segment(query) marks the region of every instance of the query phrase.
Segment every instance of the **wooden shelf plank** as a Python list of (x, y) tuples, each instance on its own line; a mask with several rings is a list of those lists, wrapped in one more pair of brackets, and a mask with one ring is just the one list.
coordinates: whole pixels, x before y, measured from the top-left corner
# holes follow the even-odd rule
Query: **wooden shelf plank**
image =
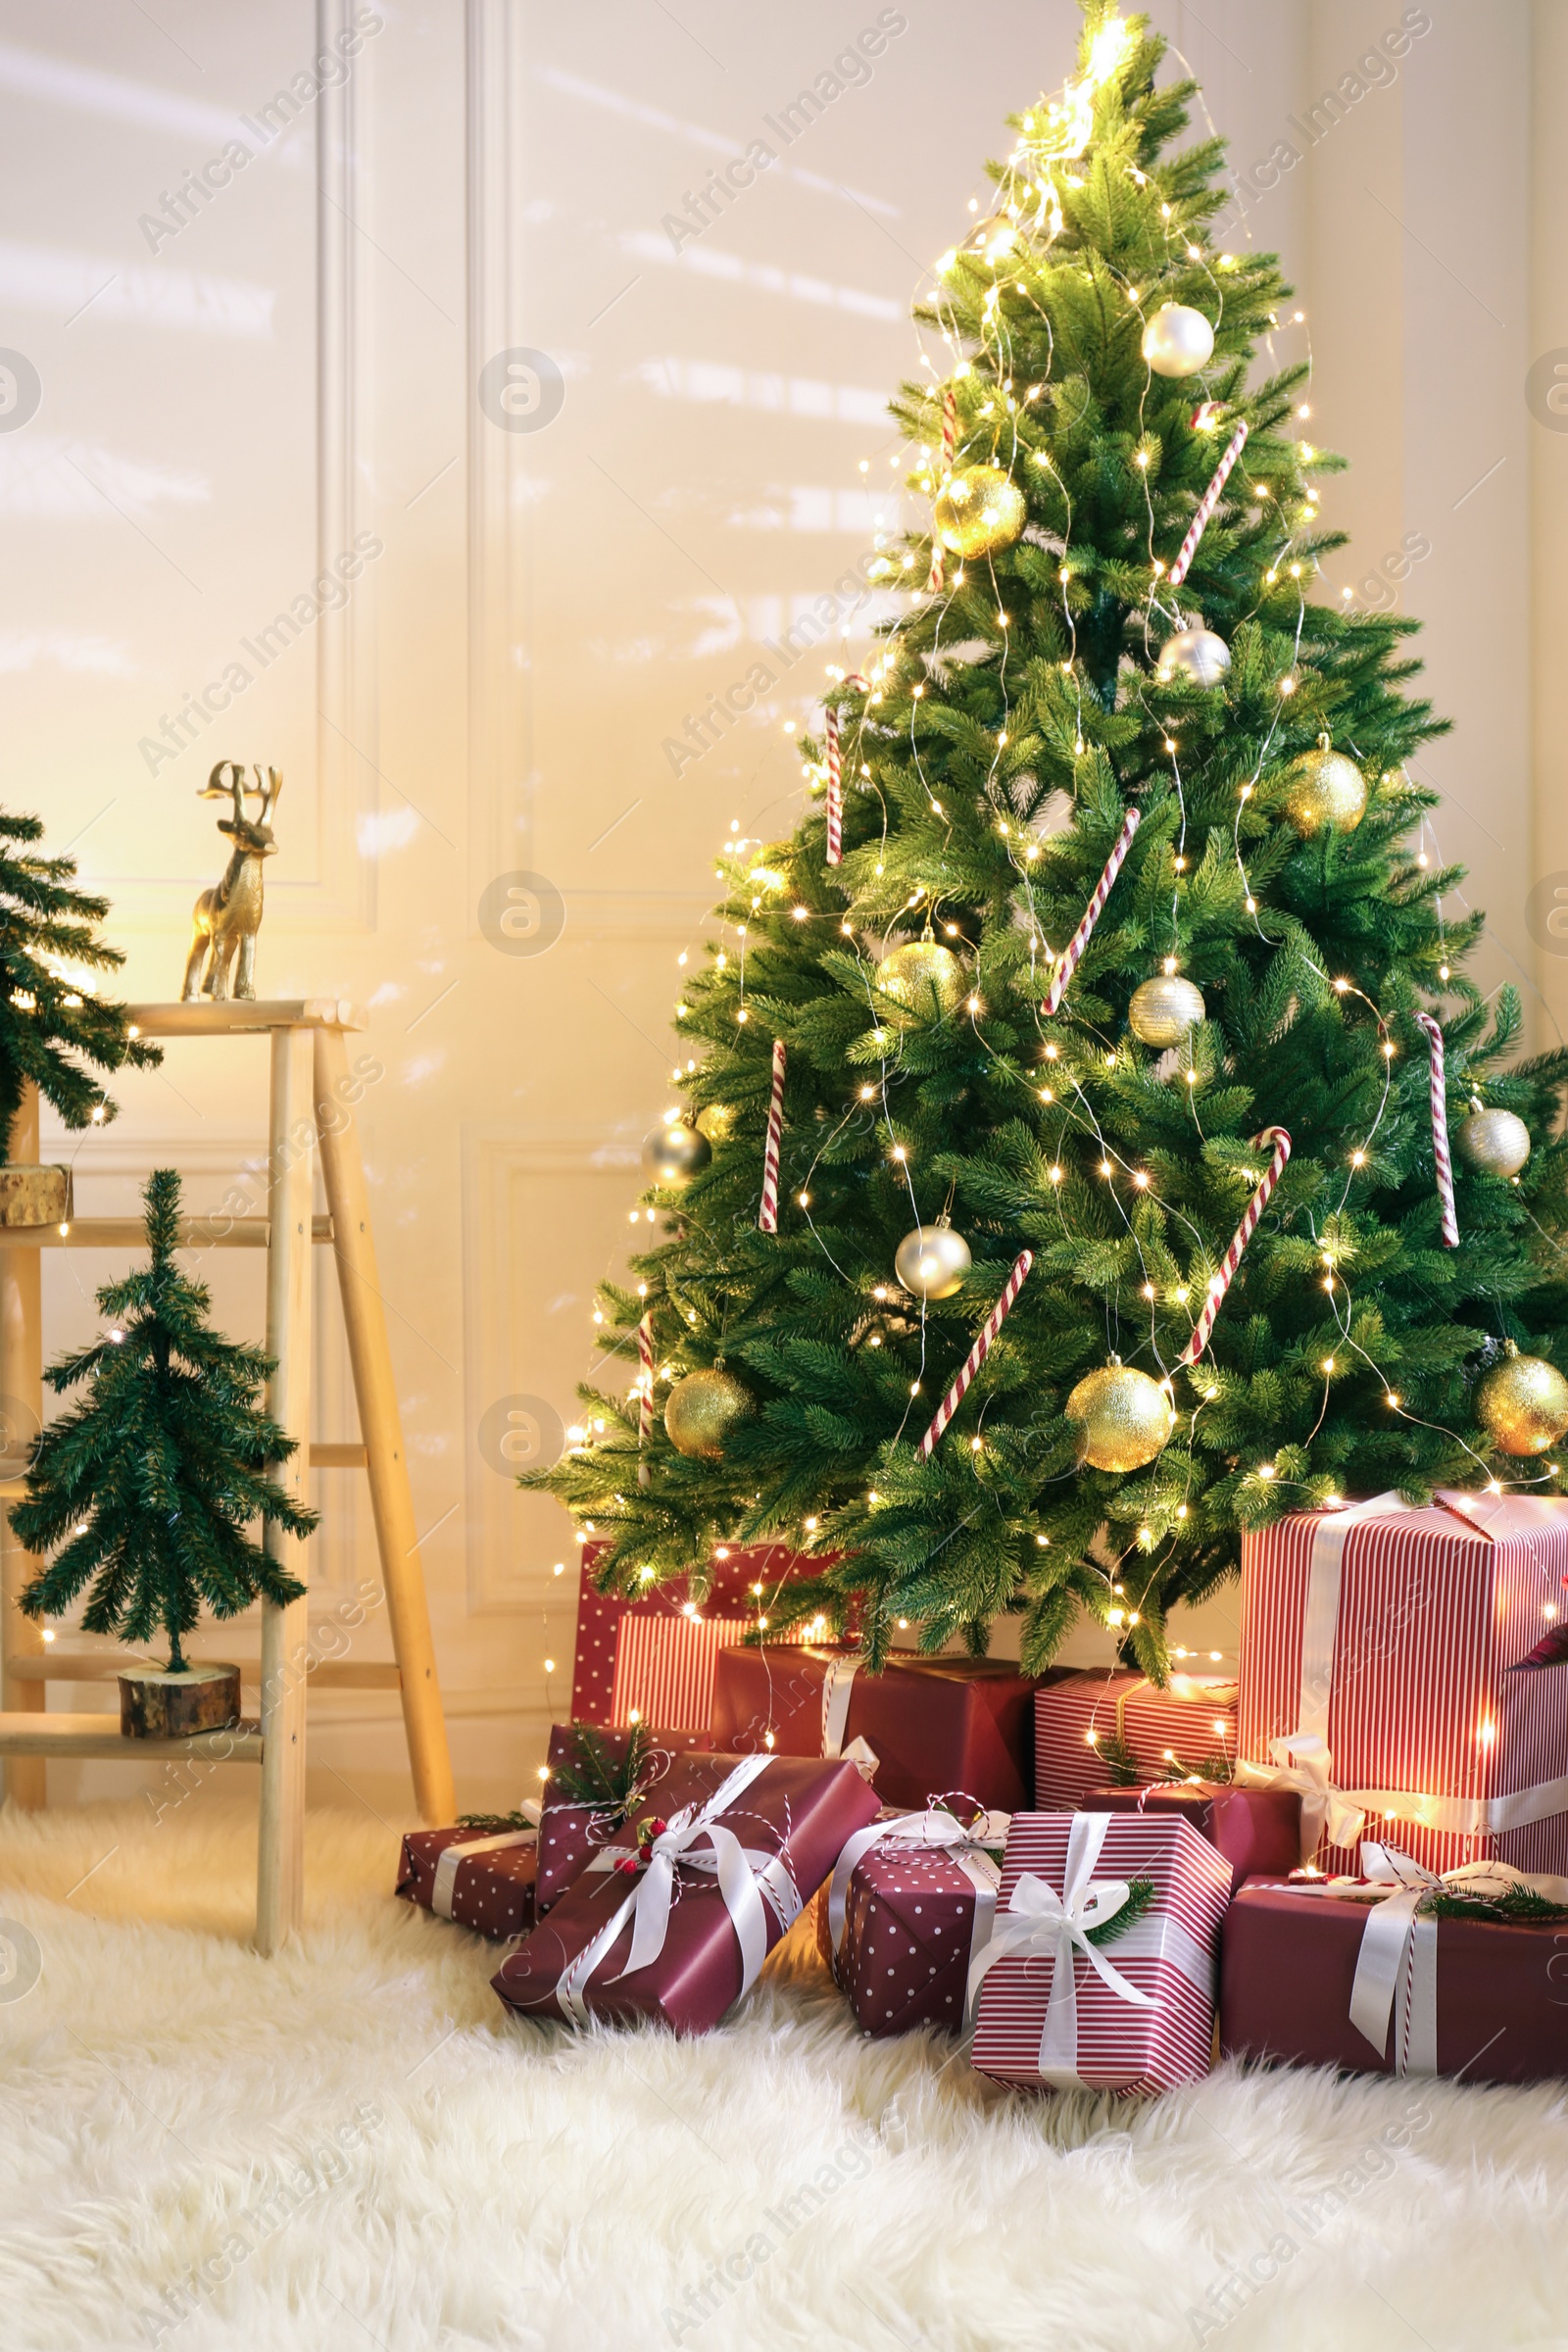
[[(11, 1670), (17, 1680), (31, 1683), (112, 1683), (123, 1668), (150, 1663), (145, 1657), (100, 1649), (77, 1649), (51, 1644), (44, 1651), (14, 1660)], [(308, 1671), (309, 1686), (320, 1690), (400, 1690), (401, 1671), (394, 1661), (323, 1659)], [(227, 1657), (220, 1662), (238, 1664), (244, 1684), (259, 1688), (261, 1669), (259, 1656)]]
[(268, 1000), (215, 1002), (201, 999), (191, 1002), (157, 1003), (128, 1005), (127, 1010), (132, 1033), (147, 1037), (204, 1036), (261, 1033), (289, 1028), (362, 1030), (368, 1026), (367, 1013), (346, 999)]
[(102, 1713), (0, 1713), (0, 1755), (32, 1755), (56, 1760), (82, 1759), (140, 1761), (150, 1758), (180, 1756), (260, 1764), (265, 1743), (258, 1726), (244, 1724), (232, 1731), (204, 1733), (181, 1739), (128, 1739), (119, 1734), (118, 1717)]
[[(143, 1218), (74, 1217), (66, 1226), (0, 1227), (0, 1248), (146, 1249), (146, 1236)], [(183, 1249), (229, 1248), (269, 1249), (270, 1238), (270, 1220), (255, 1216), (218, 1219), (180, 1219), (178, 1246)], [(312, 1240), (318, 1244), (331, 1244), (335, 1238), (331, 1217), (325, 1213), (312, 1216)]]

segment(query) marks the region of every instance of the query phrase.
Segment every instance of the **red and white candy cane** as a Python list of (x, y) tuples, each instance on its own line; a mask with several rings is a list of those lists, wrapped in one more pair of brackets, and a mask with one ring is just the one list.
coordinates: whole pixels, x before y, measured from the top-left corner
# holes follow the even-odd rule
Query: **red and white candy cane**
[[(639, 1450), (645, 1447), (651, 1433), (653, 1416), (654, 1355), (651, 1314), (645, 1314), (638, 1324), (637, 1332), (640, 1383), (638, 1421)], [(639, 1486), (651, 1485), (651, 1469), (646, 1462), (640, 1465), (638, 1475)]]
[[(943, 403), (942, 448), (942, 469), (944, 482), (952, 470), (956, 454), (956, 396), (952, 388), (944, 390)], [(932, 558), (927, 586), (928, 593), (940, 592), (945, 584), (944, 555), (940, 535), (934, 528)]]
[[(826, 863), (832, 867), (842, 862), (842, 764), (839, 721), (836, 710), (829, 707), (826, 715), (826, 753), (827, 774), (826, 822)], [(844, 682), (847, 688), (863, 691), (869, 685), (864, 676), (857, 672), (847, 676)]]
[(1459, 1246), (1452, 1165), (1448, 1146), (1444, 1041), (1440, 1025), (1434, 1017), (1422, 1011), (1415, 1017), (1428, 1038), (1430, 1053), (1430, 1108), (1437, 1186), (1442, 1211), (1442, 1235), (1445, 1245), (1451, 1249)]
[(777, 1230), (778, 1183), (786, 1052), (783, 1041), (775, 1039), (772, 1050), (772, 1084), (764, 1149), (764, 1162), (759, 1227), (764, 1233), (775, 1234)]
[(937, 1413), (917, 1449), (918, 1458), (928, 1458), (955, 1415), (1016, 1298), (1033, 1262), (1031, 1250), (1024, 1250), (1015, 1260), (1004, 1287), (965, 1361), (943, 1399)]
[(1178, 1360), (1185, 1365), (1193, 1365), (1204, 1350), (1218, 1312), (1250, 1240), (1291, 1155), (1291, 1138), (1285, 1129), (1270, 1127), (1253, 1140), (1258, 1147), (1272, 1141), (1274, 1149), (1270, 1166), (1255, 1189), (1227, 1250), (1218, 1274), (1211, 1283), (1209, 1295), (1187, 1346)]
[(1198, 507), (1188, 532), (1168, 576), (1170, 587), (1178, 587), (1185, 578), (1207, 522), (1218, 503), (1229, 475), (1241, 454), (1249, 435), (1249, 426), (1245, 418), (1238, 426)]
[(1056, 964), (1046, 1004), (1047, 1016), (1056, 1014), (1068, 984), (1087, 945), (1140, 823), (1140, 812), (1135, 808), (1129, 808), (1108, 859), (1082, 919)]

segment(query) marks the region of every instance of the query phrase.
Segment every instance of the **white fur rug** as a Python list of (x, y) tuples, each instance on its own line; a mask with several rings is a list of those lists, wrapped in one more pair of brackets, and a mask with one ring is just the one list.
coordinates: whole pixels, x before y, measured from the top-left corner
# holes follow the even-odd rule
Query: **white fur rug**
[(798, 1934), (728, 2029), (684, 2045), (653, 2032), (575, 2037), (509, 2021), (488, 1988), (493, 1947), (392, 1899), (396, 1838), (334, 1814), (311, 1821), (309, 1931), (270, 1965), (249, 1952), (255, 1820), (238, 1807), (204, 1801), (160, 1827), (130, 1806), (0, 1818), (0, 1913), (36, 1938), (43, 1973), (28, 1992), (0, 1979), (0, 2337), (9, 2352), (114, 2352), (158, 2341), (177, 2352), (338, 2352), (507, 2345), (547, 2352), (783, 2352), (788, 2348), (1153, 2352), (1197, 2344), (1284, 2352), (1568, 2346), (1568, 2095), (1227, 2071), (1156, 2105), (1011, 2098), (984, 2083), (940, 2040), (862, 2041)]

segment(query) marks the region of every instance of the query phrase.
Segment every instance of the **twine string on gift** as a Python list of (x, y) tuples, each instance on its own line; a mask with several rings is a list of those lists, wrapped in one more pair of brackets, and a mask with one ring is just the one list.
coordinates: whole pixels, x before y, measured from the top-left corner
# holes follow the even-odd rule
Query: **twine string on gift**
[(1200, 500), (1188, 532), (1168, 576), (1169, 586), (1174, 589), (1184, 580), (1203, 532), (1216, 507), (1230, 473), (1241, 454), (1249, 435), (1249, 423), (1244, 419), (1238, 426)]
[(1458, 1248), (1460, 1238), (1457, 1222), (1453, 1174), (1449, 1150), (1446, 1097), (1445, 1048), (1441, 1027), (1434, 1017), (1423, 1011), (1414, 1016), (1429, 1040), (1430, 1073), (1430, 1115), (1437, 1189), (1441, 1207), (1443, 1240), (1446, 1248)]
[(1066, 989), (1094, 932), (1095, 927), (1140, 824), (1140, 811), (1135, 808), (1129, 808), (1111, 852), (1080, 923), (1055, 965), (1045, 1006), (1046, 1015), (1053, 1016), (1057, 1012)]
[(777, 1234), (778, 1188), (784, 1083), (787, 1058), (786, 1047), (782, 1040), (775, 1038), (772, 1048), (771, 1089), (765, 1137), (761, 1199), (758, 1221), (760, 1230), (767, 1234)]
[(917, 1458), (928, 1458), (955, 1415), (976, 1373), (981, 1367), (1033, 1264), (1033, 1253), (1026, 1249), (1017, 1256), (1004, 1287), (964, 1363), (945, 1396), (937, 1413), (917, 1448)]
[(1291, 1155), (1291, 1138), (1286, 1130), (1271, 1126), (1253, 1140), (1260, 1147), (1272, 1141), (1274, 1149), (1270, 1166), (1256, 1186), (1216, 1276), (1210, 1283), (1209, 1294), (1190, 1339), (1177, 1361), (1191, 1367), (1203, 1352), (1221, 1305), (1253, 1232)]

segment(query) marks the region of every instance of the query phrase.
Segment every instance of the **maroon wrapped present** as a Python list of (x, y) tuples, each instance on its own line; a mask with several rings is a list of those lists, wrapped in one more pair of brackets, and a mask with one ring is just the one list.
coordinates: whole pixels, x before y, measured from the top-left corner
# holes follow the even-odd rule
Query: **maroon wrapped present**
[(876, 1799), (853, 1764), (763, 1755), (695, 1754), (678, 1759), (662, 1788), (665, 1824), (642, 1848), (608, 1866), (608, 1848), (577, 1878), (529, 1936), (507, 1957), (492, 1984), (504, 2001), (518, 2014), (568, 2021), (658, 2019), (684, 2034), (711, 2030), (751, 1985), (770, 1949), (831, 1871), (848, 1838), (877, 1812)]
[(1011, 1661), (895, 1652), (881, 1675), (867, 1671), (858, 1652), (815, 1643), (798, 1648), (763, 1646), (729, 1649), (717, 1660), (711, 1728), (717, 1744), (744, 1753), (767, 1746), (779, 1754), (829, 1756), (857, 1752), (873, 1772), (878, 1797), (885, 1803), (918, 1810), (930, 1799), (962, 1793), (984, 1808), (1009, 1812), (1025, 1801), (1029, 1784), (1031, 1704), (1038, 1678), (1024, 1675)]
[(701, 1601), (694, 1597), (689, 1578), (667, 1579), (637, 1599), (598, 1593), (592, 1579), (606, 1544), (589, 1542), (582, 1550), (571, 1710), (574, 1721), (620, 1726), (637, 1720), (700, 1729), (709, 1724), (716, 1655), (766, 1620), (768, 1602), (786, 1580), (821, 1571), (824, 1560), (808, 1561), (785, 1545), (727, 1548), (710, 1563), (709, 1588)]
[[(516, 1825), (498, 1830), (463, 1825), (407, 1834), (403, 1838), (396, 1895), (491, 1937), (502, 1938), (523, 1935), (534, 1925), (538, 1854), (536, 1827)], [(537, 1816), (539, 1807), (530, 1801), (521, 1811)]]
[(1038, 1808), (1080, 1807), (1114, 1776), (1109, 1759), (1115, 1757), (1137, 1785), (1200, 1771), (1211, 1757), (1236, 1758), (1238, 1687), (1235, 1676), (1175, 1674), (1163, 1689), (1129, 1669), (1062, 1673), (1041, 1683), (1034, 1707), (1034, 1799)]
[[(1010, 1825), (992, 1936), (971, 1972), (981, 1980), (972, 2060), (976, 2068), (1006, 2083), (1035, 2088), (1087, 2086), (1147, 2095), (1203, 2076), (1208, 2070), (1213, 2032), (1216, 1947), (1233, 1882), (1229, 1864), (1182, 1819), (1144, 1813), (1017, 1814)], [(1148, 1907), (1119, 1934), (1117, 1915), (1134, 1907), (1134, 1881), (1147, 1881)], [(1099, 1927), (1114, 1932), (1103, 1942), (1093, 1936)]]
[(1179, 1783), (1158, 1783), (1141, 1788), (1102, 1788), (1091, 1791), (1085, 1799), (1085, 1810), (1133, 1811), (1184, 1818), (1231, 1863), (1237, 1884), (1251, 1874), (1287, 1874), (1301, 1861), (1301, 1795), (1294, 1788), (1247, 1788), (1233, 1784), (1193, 1780)]
[(1008, 1819), (1004, 1814), (982, 1815), (966, 1826), (949, 1812), (933, 1809), (915, 1813), (887, 1813), (850, 1838), (839, 1858), (819, 1919), (819, 1941), (862, 2030), (873, 2037), (901, 2034), (925, 2025), (956, 2034), (967, 2027), (967, 1984), (972, 1963), (990, 1937)]
[[(698, 1731), (571, 1725), (552, 1727), (539, 1830), (539, 1857), (534, 1915), (540, 1919), (602, 1846), (613, 1841), (628, 1817), (664, 1781), (677, 1755), (712, 1748), (710, 1735)], [(557, 1793), (564, 1770), (579, 1778), (586, 1767), (597, 1767), (602, 1784), (596, 1801), (581, 1801)]]
[[(1224, 1927), (1220, 2004), (1223, 2052), (1396, 2075), (1434, 2073), (1514, 2084), (1568, 2074), (1568, 1971), (1562, 1959), (1568, 1925), (1568, 1878), (1528, 1877), (1494, 1861), (1462, 1865), (1440, 1881), (1407, 1857), (1368, 1841), (1360, 1848), (1376, 1879), (1288, 1886), (1255, 1884), (1238, 1890)], [(1434, 1894), (1462, 1897), (1471, 1916), (1435, 1916), (1426, 1906)], [(1519, 1886), (1541, 1899), (1539, 1918), (1505, 1916)]]

